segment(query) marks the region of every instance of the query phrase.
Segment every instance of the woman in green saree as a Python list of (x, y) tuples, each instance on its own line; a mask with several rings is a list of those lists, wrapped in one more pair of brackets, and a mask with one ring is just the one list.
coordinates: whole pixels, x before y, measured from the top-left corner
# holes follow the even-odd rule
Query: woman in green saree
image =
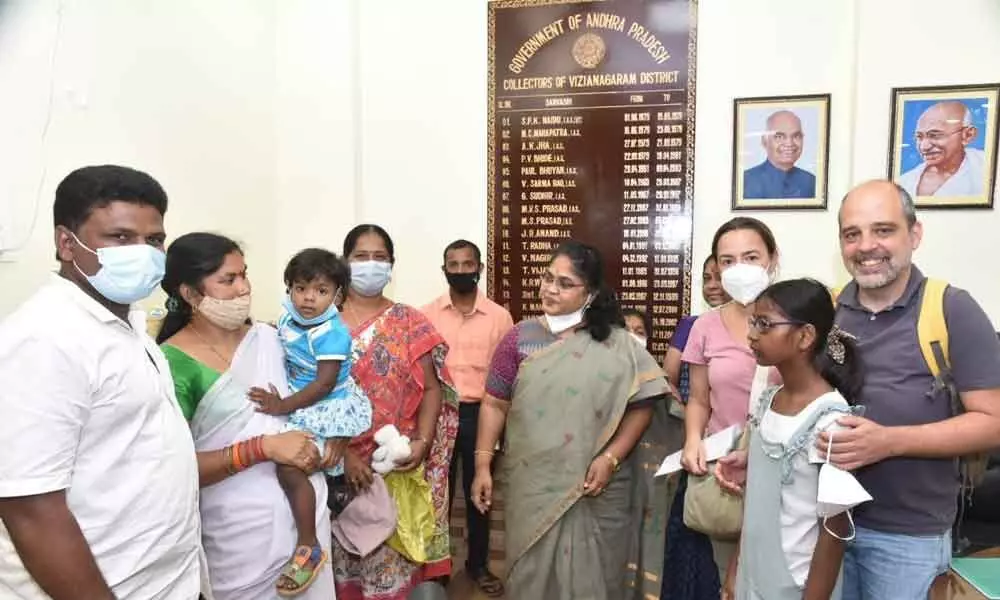
[(622, 315), (614, 295), (604, 282), (602, 262), (596, 249), (572, 240), (558, 247), (541, 279), (542, 317), (522, 321), (498, 344), (488, 377), (486, 400), (481, 410), (472, 498), (482, 512), (491, 506), (493, 483), (489, 468), (495, 445), (506, 424), (507, 450), (504, 461), (508, 597), (553, 600), (620, 600), (644, 596), (642, 580), (634, 575), (660, 566), (647, 564), (663, 557), (643, 557), (645, 548), (655, 547), (643, 532), (663, 543), (663, 527), (644, 528), (643, 517), (632, 512), (636, 478), (651, 477), (641, 464), (648, 459), (635, 452), (657, 411), (664, 411), (670, 388), (656, 360), (623, 329)]

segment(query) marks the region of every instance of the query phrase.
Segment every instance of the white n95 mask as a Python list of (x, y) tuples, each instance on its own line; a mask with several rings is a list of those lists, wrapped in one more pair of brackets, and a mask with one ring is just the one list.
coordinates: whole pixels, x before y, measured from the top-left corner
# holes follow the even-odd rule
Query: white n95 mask
[(637, 334), (633, 332), (628, 332), (631, 337), (641, 346), (645, 348), (647, 344), (647, 338)]
[(738, 263), (726, 267), (721, 273), (721, 283), (723, 288), (735, 301), (744, 306), (754, 302), (757, 298), (771, 283), (771, 276), (763, 266), (744, 263)]
[[(841, 469), (830, 463), (830, 450), (832, 446), (833, 432), (830, 432), (826, 458), (826, 462), (820, 466), (817, 496), (817, 515), (824, 519), (824, 528), (833, 536), (843, 541), (849, 541), (853, 539), (855, 534), (853, 521), (850, 510), (856, 506), (872, 500), (872, 497), (850, 472)], [(851, 532), (845, 539), (829, 529), (826, 524), (827, 519), (846, 512), (851, 526)]]

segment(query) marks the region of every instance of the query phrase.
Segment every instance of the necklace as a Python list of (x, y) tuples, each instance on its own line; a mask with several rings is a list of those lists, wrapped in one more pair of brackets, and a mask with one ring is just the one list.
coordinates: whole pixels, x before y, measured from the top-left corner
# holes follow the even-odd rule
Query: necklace
[(228, 358), (225, 356), (198, 331), (196, 327), (192, 326), (190, 329), (199, 339), (203, 343), (226, 365), (231, 365), (232, 357)]

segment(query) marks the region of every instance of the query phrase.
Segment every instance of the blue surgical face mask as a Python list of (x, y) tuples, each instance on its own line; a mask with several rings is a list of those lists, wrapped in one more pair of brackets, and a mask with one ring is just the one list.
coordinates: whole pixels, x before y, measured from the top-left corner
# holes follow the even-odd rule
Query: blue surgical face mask
[(86, 275), (74, 261), (74, 266), (77, 270), (99, 294), (115, 304), (128, 305), (148, 297), (162, 281), (165, 271), (165, 252), (146, 244), (104, 247), (94, 250), (82, 243), (76, 235), (71, 233), (79, 246), (97, 256), (100, 267), (97, 273), (92, 276)]
[(351, 287), (359, 294), (366, 297), (378, 296), (389, 283), (391, 276), (392, 264), (388, 262), (370, 260), (350, 263), (351, 271)]
[(315, 317), (310, 318), (306, 318), (301, 315), (296, 308), (289, 295), (286, 295), (282, 302), (283, 307), (295, 322), (301, 325), (309, 327), (318, 325), (335, 317), (339, 312), (335, 302), (331, 302), (330, 306), (321, 314)]

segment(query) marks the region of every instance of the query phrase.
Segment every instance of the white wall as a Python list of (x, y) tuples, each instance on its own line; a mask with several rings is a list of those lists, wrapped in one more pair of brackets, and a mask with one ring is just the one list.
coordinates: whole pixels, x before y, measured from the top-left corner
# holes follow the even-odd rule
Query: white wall
[(477, 243), (486, 252), (486, 224), (487, 12), (485, 2), (444, 0), (414, 2), (410, 0), (382, 0), (360, 3), (360, 40), (361, 148), (361, 209), (358, 220), (378, 223), (388, 230), (396, 245), (397, 263), (392, 292), (396, 298), (420, 306), (444, 291), (446, 285), (440, 269), (444, 246), (461, 237)]
[[(344, 235), (357, 222), (359, 193), (358, 175), (360, 156), (356, 150), (360, 132), (358, 96), (356, 83), (357, 55), (357, 10), (354, 2), (322, 0), (285, 0), (278, 3), (276, 50), (275, 135), (275, 185), (273, 201), (277, 214), (274, 224), (276, 272), (265, 274), (269, 279), (267, 289), (278, 286), (275, 291), (280, 297), (284, 292), (280, 271), (295, 252), (309, 246), (327, 247), (339, 254)], [(264, 273), (252, 279), (259, 292)]]
[(831, 135), (829, 169), (829, 211), (763, 212), (739, 211), (743, 215), (759, 217), (772, 228), (779, 246), (782, 277), (810, 276), (833, 283), (843, 278), (835, 226), (835, 210), (853, 181), (851, 141), (852, 104), (855, 1), (815, 3), (798, 0), (710, 0), (699, 3), (696, 145), (696, 167), (694, 217), (694, 278), (700, 280), (700, 266), (711, 251), (710, 244), (716, 228), (734, 215), (731, 206), (733, 98), (742, 97), (831, 93)]
[[(945, 4), (934, 0), (881, 0), (861, 2), (860, 56), (857, 88), (858, 116), (855, 127), (858, 142), (854, 147), (854, 172), (858, 180), (884, 176), (887, 163), (890, 88), (899, 86), (992, 83), (1000, 81), (1000, 3), (995, 0), (951, 0)], [(968, 290), (984, 307), (1000, 331), (1000, 284), (994, 262), (1000, 246), (1000, 198), (995, 197), (997, 209), (990, 211), (924, 211), (919, 216), (924, 224), (924, 241), (915, 259), (926, 273), (946, 279)], [(894, 27), (884, 29), (880, 24), (892, 22)]]
[[(836, 215), (843, 195), (856, 183), (886, 175), (891, 86), (993, 82), (1000, 70), (1000, 5), (993, 0), (952, 0), (944, 14), (935, 0), (848, 0), (821, 3), (798, 0), (701, 0), (699, 7), (694, 257), (696, 266), (709, 254), (711, 237), (718, 226), (731, 216), (732, 101), (734, 97), (818, 93), (832, 93), (828, 211), (746, 213), (764, 219), (774, 230), (781, 248), (783, 276), (812, 276), (838, 286), (848, 280), (839, 256)], [(397, 276), (397, 296), (410, 302), (429, 295), (441, 284), (430, 266), (438, 264), (438, 247), (460, 234), (485, 243), (485, 151), (484, 144), (486, 49), (485, 2), (408, 2), (397, 0), (377, 3), (379, 13), (396, 16), (378, 18), (373, 7), (362, 10), (361, 83), (366, 103), (362, 113), (362, 216), (386, 223), (396, 237), (404, 267)], [(915, 258), (925, 271), (969, 289), (1000, 327), (1000, 281), (983, 272), (981, 259), (997, 252), (998, 211), (924, 211), (925, 243)], [(420, 31), (421, 47), (409, 69), (392, 37)], [(402, 88), (411, 91), (410, 104), (394, 100)], [(941, 27), (948, 14), (957, 19), (952, 27)]]
[[(195, 229), (227, 233), (245, 245), (255, 288), (255, 315), (273, 318), (283, 291), (280, 272), (290, 255), (306, 246), (319, 245), (340, 252), (343, 236), (355, 224), (366, 220), (384, 225), (397, 240), (399, 262), (390, 293), (418, 305), (442, 290), (440, 250), (455, 237), (467, 237), (485, 246), (486, 4), (380, 2), (377, 7), (355, 0), (225, 0), (217, 3), (194, 0), (13, 0), (0, 18), (0, 129), (6, 133), (0, 144), (0, 216), (0, 230), (29, 234), (24, 249), (0, 256), (0, 315), (6, 314), (31, 293), (53, 267), (51, 207), (55, 186), (73, 167), (100, 162), (116, 162), (147, 170), (163, 184), (172, 200), (166, 223), (171, 238)], [(57, 23), (60, 27), (52, 115), (43, 156), (41, 140), (50, 83), (49, 66)], [(421, 40), (421, 65), (413, 69), (408, 45), (391, 42), (417, 34)], [(457, 17), (463, 28), (428, 16)], [(151, 307), (163, 301), (159, 295), (145, 303)], [(455, 128), (469, 137), (455, 140)], [(44, 169), (45, 184), (35, 193)]]
[[(829, 211), (823, 212), (763, 212), (754, 214), (772, 226), (782, 252), (782, 273), (786, 276), (809, 275), (839, 286), (848, 279), (839, 257), (836, 214), (843, 196), (855, 183), (886, 176), (891, 88), (908, 86), (989, 83), (1000, 80), (1000, 4), (993, 0), (951, 0), (945, 13), (936, 0), (863, 0), (817, 3), (794, 0), (704, 0), (700, 3), (696, 166), (695, 265), (707, 256), (714, 228), (729, 218), (732, 120), (732, 98), (744, 96), (816, 93), (832, 93)], [(993, 211), (920, 211), (926, 237), (914, 259), (926, 273), (943, 278), (969, 290), (984, 307), (1000, 330), (1000, 284), (983, 259), (1000, 251), (1000, 213)], [(957, 27), (941, 26), (951, 15), (963, 24)]]
[[(0, 316), (26, 296), (51, 267), (51, 198), (59, 179), (76, 166), (111, 160), (144, 168), (161, 180), (172, 198), (167, 223), (171, 236), (195, 229), (219, 230), (245, 242), (256, 288), (258, 316), (272, 317), (283, 289), (279, 273), (290, 254), (310, 244), (339, 250), (343, 236), (353, 224), (368, 220), (386, 226), (397, 242), (398, 265), (390, 293), (406, 302), (421, 304), (442, 290), (440, 249), (458, 236), (486, 243), (486, 1), (328, 0), (64, 0), (60, 40), (56, 57), (52, 116), (44, 146), (40, 137), (46, 119), (50, 61), (60, 3), (55, 0), (12, 0), (0, 14), (0, 186), (0, 201), (13, 205), (6, 229), (24, 230), (37, 213), (37, 225), (14, 263), (0, 262)], [(848, 0), (820, 3), (797, 0), (701, 0), (699, 9), (697, 158), (694, 246), (696, 265), (707, 255), (713, 230), (730, 216), (732, 98), (744, 96), (813, 93), (833, 94), (828, 212), (756, 213), (776, 229), (785, 275), (811, 275), (835, 284), (845, 281), (836, 242), (836, 209), (851, 184), (885, 174), (891, 86), (991, 82), (1000, 71), (1000, 6), (992, 0), (951, 0), (944, 16), (935, 0)], [(916, 258), (924, 270), (968, 288), (1000, 325), (1000, 283), (987, 272), (1000, 220), (997, 211), (922, 212), (927, 238)], [(955, 17), (955, 26), (940, 27), (947, 14)]]
[[(15, 214), (17, 236), (26, 236), (24, 247), (0, 263), (0, 314), (5, 314), (26, 298), (54, 267), (51, 210), (55, 186), (70, 170), (86, 164), (119, 163), (147, 170), (162, 183), (171, 199), (165, 226), (172, 237), (195, 229), (224, 231), (245, 243), (249, 262), (260, 272), (275, 273), (273, 199), (275, 152), (273, 124), (275, 77), (275, 18), (272, 0), (173, 0), (166, 2), (123, 0), (11, 0), (0, 15), (0, 131), (4, 132), (0, 145), (0, 202), (6, 203), (0, 213)], [(53, 89), (51, 120), (44, 149), (39, 140), (48, 109), (47, 94)], [(60, 30), (53, 74), (49, 69), (57, 23)], [(258, 285), (275, 288), (267, 279), (262, 278)], [(31, 216), (37, 216), (34, 229), (30, 227)]]

